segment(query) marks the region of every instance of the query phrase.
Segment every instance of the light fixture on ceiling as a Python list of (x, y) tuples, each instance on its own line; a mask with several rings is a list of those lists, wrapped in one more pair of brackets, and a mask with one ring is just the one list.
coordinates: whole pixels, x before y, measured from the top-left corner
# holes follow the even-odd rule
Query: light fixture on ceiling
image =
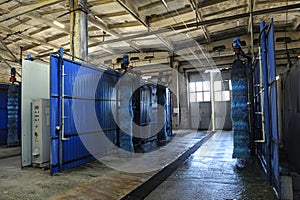
[(53, 24), (61, 28), (65, 28), (65, 25), (55, 20), (54, 19)]
[(142, 76), (142, 79), (147, 80), (147, 79), (151, 79), (151, 76)]
[(209, 70), (205, 70), (204, 73), (220, 73), (220, 69), (207, 69)]
[(167, 9), (168, 7), (168, 6), (166, 2), (164, 1), (166, 0), (161, 0)]

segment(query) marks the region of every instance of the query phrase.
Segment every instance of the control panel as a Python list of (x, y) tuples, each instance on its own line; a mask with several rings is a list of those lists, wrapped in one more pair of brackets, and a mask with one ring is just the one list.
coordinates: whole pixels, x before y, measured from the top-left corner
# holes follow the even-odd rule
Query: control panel
[(32, 165), (36, 167), (49, 167), (50, 153), (50, 104), (48, 99), (37, 99), (32, 101)]

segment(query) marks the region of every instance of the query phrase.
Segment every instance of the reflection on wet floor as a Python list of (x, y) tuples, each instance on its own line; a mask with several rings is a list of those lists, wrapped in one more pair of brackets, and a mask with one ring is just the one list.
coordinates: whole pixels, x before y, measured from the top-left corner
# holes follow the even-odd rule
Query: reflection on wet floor
[(267, 184), (266, 177), (257, 160), (255, 160), (244, 169), (237, 169), (235, 166), (236, 161), (232, 157), (232, 132), (216, 132), (212, 137), (193, 154), (190, 157), (184, 164), (184, 165), (177, 169), (169, 178), (156, 188), (153, 192), (148, 195), (146, 199), (150, 200), (167, 199), (187, 199), (202, 199), (204, 200), (213, 199), (277, 199), (275, 194), (271, 186)]

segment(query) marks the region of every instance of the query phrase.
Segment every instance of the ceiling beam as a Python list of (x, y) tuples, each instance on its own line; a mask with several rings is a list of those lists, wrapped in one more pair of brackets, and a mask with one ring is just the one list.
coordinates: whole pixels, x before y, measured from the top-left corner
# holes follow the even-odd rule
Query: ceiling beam
[[(21, 38), (30, 42), (33, 42), (47, 46), (49, 46), (53, 48), (59, 49), (59, 46), (51, 44), (52, 43), (48, 43), (45, 41), (44, 40), (33, 37), (30, 36), (24, 33), (18, 33), (18, 36), (23, 37)], [(8, 33), (11, 34), (15, 34), (15, 33), (13, 29), (9, 29), (5, 27), (0, 25), (0, 30), (4, 30), (3, 31)]]
[(298, 31), (300, 27), (300, 16), (298, 16), (293, 23), (293, 30)]
[[(64, 28), (63, 28), (59, 26), (54, 23), (55, 20), (45, 17), (40, 14), (36, 12), (31, 12), (33, 13), (28, 13), (27, 16), (28, 16), (35, 20), (35, 21), (39, 21), (40, 23), (48, 25), (48, 26), (56, 29), (63, 32), (65, 34), (69, 35), (70, 33), (70, 29), (69, 25), (65, 25), (64, 23)], [(112, 49), (107, 47), (108, 48), (102, 47), (101, 48), (105, 51), (110, 53), (114, 53)], [(36, 45), (30, 45), (26, 47), (28, 51), (30, 49), (38, 46), (38, 44)], [(90, 41), (95, 42), (99, 40), (90, 39)], [(56, 37), (51, 38), (53, 39), (54, 38)], [(59, 39), (58, 37), (57, 39)], [(54, 40), (50, 40), (52, 41)], [(46, 40), (47, 42), (47, 39)]]
[(21, 20), (17, 19), (15, 20), (19, 20), (17, 22), (9, 25), (8, 27), (11, 28), (18, 26), (31, 20), (31, 18), (27, 17)]
[[(263, 1), (258, 1), (255, 3), (259, 5), (260, 4), (264, 4), (279, 3), (286, 3), (288, 1), (287, 0), (274, 0), (276, 1), (272, 0), (267, 0)], [(300, 0), (288, 0), (289, 3), (290, 2), (294, 2), (292, 1), (296, 2)]]
[(102, 18), (103, 18), (118, 17), (123, 15), (127, 15), (129, 13), (125, 11), (118, 11), (120, 12), (116, 12), (104, 14), (97, 15), (97, 17)]
[(0, 17), (0, 22), (3, 22), (13, 18), (15, 18), (17, 17), (33, 11), (41, 8), (55, 4), (64, 1), (62, 0), (41, 0), (37, 3), (36, 3), (29, 5), (20, 7), (11, 12), (7, 13), (9, 14), (5, 14), (1, 16)]
[(21, 65), (21, 62), (14, 54), (7, 46), (0, 38), (0, 42), (1, 44), (12, 57), (15, 61)]
[[(197, 0), (189, 0), (190, 2), (190, 4), (196, 15), (197, 22), (199, 19), (199, 22), (203, 21), (202, 13), (200, 11), (197, 6)], [(200, 26), (203, 31), (204, 35), (204, 36), (209, 43), (210, 39), (210, 35), (206, 27), (203, 25), (204, 26)]]
[(122, 28), (130, 27), (139, 26), (141, 25), (140, 22), (136, 21), (130, 21), (128, 22), (122, 23), (108, 24), (107, 26), (109, 29)]
[[(158, 6), (162, 5), (164, 4), (160, 1), (162, 0), (160, 0), (149, 4), (147, 4), (138, 8), (138, 11), (143, 11), (149, 9), (151, 9)], [(175, 0), (165, 0), (166, 3), (174, 1)]]
[(203, 18), (206, 18), (214, 16), (228, 12), (235, 11), (239, 9), (241, 9), (247, 7), (247, 5), (243, 4), (244, 5), (235, 6), (237, 7), (232, 7), (224, 9), (214, 12), (213, 12), (206, 14), (202, 15)]
[(100, 5), (111, 3), (115, 2), (113, 1), (115, 0), (98, 0), (94, 1), (88, 2), (88, 4), (90, 7)]
[(29, 33), (30, 36), (31, 34), (31, 36), (42, 32), (51, 28), (51, 27), (47, 25), (47, 26), (42, 27), (36, 30)]
[[(188, 28), (192, 28), (203, 25), (212, 25), (224, 23), (224, 22), (232, 20), (241, 19), (249, 16), (251, 14), (247, 12), (246, 13), (238, 14), (219, 18), (207, 20), (201, 21), (203, 22), (191, 23), (183, 25), (174, 26), (173, 29), (162, 28), (154, 31), (151, 31), (137, 34), (115, 39), (111, 39), (103, 42), (100, 44), (108, 44), (118, 42), (125, 41), (133, 39), (145, 37), (158, 34), (170, 32), (176, 30), (183, 30)], [(286, 6), (272, 8), (268, 8), (263, 10), (255, 11), (253, 12), (253, 16), (257, 16), (261, 15), (266, 14), (283, 11), (294, 9), (296, 9), (300, 7), (300, 3), (297, 3), (299, 4), (295, 4)]]
[(148, 21), (149, 24), (157, 22), (163, 20), (177, 16), (185, 14), (193, 11), (193, 9), (189, 6), (190, 7), (185, 7), (178, 9), (174, 11), (163, 13), (160, 15), (154, 15), (150, 16), (149, 20)]
[[(173, 27), (176, 30), (182, 30), (180, 29), (190, 28), (203, 25), (214, 25), (223, 23), (227, 21), (239, 19), (241, 19), (249, 16), (250, 14), (249, 12), (245, 12), (245, 13), (238, 14), (224, 17), (202, 21), (203, 22), (192, 23), (184, 25)], [(293, 9), (297, 9), (300, 8), (300, 3), (296, 4), (294, 4), (290, 5), (277, 7), (273, 8), (269, 8), (261, 10), (258, 10), (253, 12), (253, 16), (258, 16), (260, 15), (273, 13), (280, 12)]]
[(218, 3), (222, 3), (227, 1), (229, 0), (201, 0), (200, 2), (199, 0), (198, 7), (199, 8), (201, 8), (210, 6), (218, 4)]
[[(149, 29), (148, 30), (152, 31), (153, 30), (151, 26), (150, 28), (148, 21), (146, 21), (146, 17), (142, 15), (138, 12), (138, 10), (130, 1), (126, 0), (115, 0), (130, 14), (140, 23), (145, 27)], [(174, 51), (174, 49), (170, 43), (159, 35), (156, 35), (156, 36), (170, 51)]]
[[(97, 19), (93, 13), (89, 13), (89, 22), (93, 24), (93, 25), (115, 37), (119, 38), (123, 37), (122, 36), (113, 30), (109, 29), (107, 25), (101, 22)], [(138, 51), (140, 51), (140, 49), (134, 42), (128, 41), (123, 41), (129, 44), (130, 46)], [(101, 43), (102, 42), (98, 43), (101, 44)]]
[[(7, 59), (4, 59), (0, 54), (0, 60), (1, 60), (10, 68), (14, 68), (5, 60)], [(20, 76), (21, 77), (20, 73), (16, 71), (16, 74)]]

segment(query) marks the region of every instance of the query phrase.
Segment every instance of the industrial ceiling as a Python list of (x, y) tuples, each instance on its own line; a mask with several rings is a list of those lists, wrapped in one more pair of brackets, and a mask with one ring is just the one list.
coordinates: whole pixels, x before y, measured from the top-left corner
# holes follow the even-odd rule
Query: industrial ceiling
[[(257, 52), (259, 29), (259, 24), (262, 19), (268, 23), (272, 17), (275, 23), (276, 57), (277, 66), (286, 66), (289, 59), (292, 63), (300, 54), (300, 0), (294, 0), (87, 0), (87, 7), (85, 11), (88, 16), (88, 62), (114, 68), (118, 67), (118, 59), (125, 53), (130, 55), (132, 66), (151, 73), (162, 69), (161, 64), (167, 68), (171, 59), (178, 61), (182, 69), (201, 68), (209, 67), (209, 62), (201, 62), (208, 59), (216, 66), (220, 68), (228, 68), (232, 62), (233, 56), (231, 45), (233, 37), (240, 37), (246, 53)], [(62, 46), (67, 53), (70, 49), (70, 14), (72, 10), (69, 5), (69, 0), (0, 0), (0, 82), (8, 82), (9, 68), (14, 66), (21, 73), (20, 58), (26, 59), (27, 54), (31, 54), (33, 58), (42, 62), (49, 62), (49, 54), (57, 51)], [(253, 40), (251, 40), (251, 30), (253, 34)]]

